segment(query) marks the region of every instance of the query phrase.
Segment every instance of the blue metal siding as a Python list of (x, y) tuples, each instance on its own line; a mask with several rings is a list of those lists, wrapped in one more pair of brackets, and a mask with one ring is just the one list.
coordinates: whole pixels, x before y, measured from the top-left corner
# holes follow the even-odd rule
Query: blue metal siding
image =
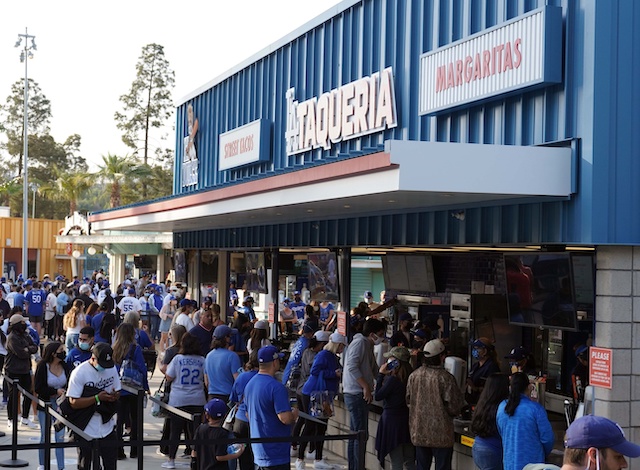
[[(383, 244), (518, 243), (640, 243), (640, 218), (632, 216), (640, 209), (640, 165), (636, 162), (640, 140), (640, 87), (634, 86), (640, 65), (640, 6), (632, 0), (523, 0), (363, 0), (359, 2), (345, 2), (344, 10), (222, 80), (191, 100), (200, 124), (197, 141), (200, 164), (198, 188), (180, 188), (180, 158), (176, 165), (174, 191), (176, 195), (213, 188), (379, 151), (387, 139), (482, 143), (525, 146), (578, 138), (583, 142), (578, 157), (578, 193), (571, 201), (518, 204), (501, 207), (467, 208), (467, 219), (462, 223), (448, 216), (448, 211), (428, 211), (395, 215), (408, 233), (398, 233), (396, 226), (384, 227), (377, 223), (381, 216), (363, 214), (362, 218), (318, 222), (326, 231), (313, 236), (313, 229), (305, 226), (307, 235), (299, 235), (300, 224), (269, 226), (263, 236), (281, 246), (317, 241), (321, 245), (358, 245), (376, 241)], [(564, 58), (563, 83), (492, 100), (435, 116), (418, 116), (419, 55), (547, 4), (562, 6), (564, 18)], [(286, 157), (284, 137), (286, 122), (285, 91), (295, 86), (297, 100), (302, 101), (390, 66), (393, 66), (399, 127), (337, 144), (330, 151), (319, 149)], [(218, 171), (218, 135), (259, 118), (272, 121), (271, 161), (227, 171)], [(177, 155), (181, 155), (186, 126), (186, 103), (178, 108), (176, 129)], [(263, 245), (256, 228), (238, 228), (236, 234), (243, 233), (240, 245), (255, 243)], [(239, 241), (223, 230), (207, 232), (225, 246), (236, 247)], [(328, 224), (337, 228), (329, 234)]]

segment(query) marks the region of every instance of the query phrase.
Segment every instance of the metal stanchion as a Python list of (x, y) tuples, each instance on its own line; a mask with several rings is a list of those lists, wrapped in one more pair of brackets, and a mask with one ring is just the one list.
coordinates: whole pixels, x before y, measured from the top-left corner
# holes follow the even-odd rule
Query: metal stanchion
[(358, 433), (358, 451), (359, 455), (358, 457), (359, 463), (359, 467), (364, 470), (365, 468), (366, 451), (367, 437), (367, 431), (361, 430)]
[(18, 401), (19, 397), (18, 390), (18, 380), (4, 376), (4, 380), (8, 380), (11, 386), (11, 396), (13, 409), (12, 444), (11, 459), (2, 461), (0, 461), (0, 467), (7, 467), (12, 468), (25, 467), (29, 465), (28, 461), (17, 458), (18, 432), (18, 422), (17, 418), (18, 410)]

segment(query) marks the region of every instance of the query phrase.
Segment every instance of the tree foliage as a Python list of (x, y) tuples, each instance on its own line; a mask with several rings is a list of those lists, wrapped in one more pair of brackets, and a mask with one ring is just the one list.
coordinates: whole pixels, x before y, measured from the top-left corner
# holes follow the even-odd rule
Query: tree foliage
[[(171, 93), (175, 83), (175, 75), (164, 55), (164, 47), (157, 44), (149, 44), (143, 47), (141, 55), (136, 65), (136, 77), (128, 93), (120, 97), (124, 111), (114, 113), (118, 129), (123, 131), (122, 141), (134, 151), (134, 155), (141, 157), (142, 163), (148, 166), (151, 153), (160, 158), (165, 152), (159, 144), (167, 138), (167, 133), (162, 130), (167, 124), (174, 111)], [(160, 140), (150, 134), (153, 129)]]
[(149, 175), (149, 169), (148, 165), (140, 165), (135, 158), (129, 155), (122, 157), (112, 154), (102, 155), (103, 165), (99, 165), (99, 176), (109, 185), (110, 197), (110, 207), (113, 208), (123, 205), (139, 201), (139, 190), (146, 185), (145, 177)]

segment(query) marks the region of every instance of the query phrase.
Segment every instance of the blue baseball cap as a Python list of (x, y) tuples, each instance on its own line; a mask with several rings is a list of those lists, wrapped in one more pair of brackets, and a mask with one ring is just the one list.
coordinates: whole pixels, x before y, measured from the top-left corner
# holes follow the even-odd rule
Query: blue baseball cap
[(582, 345), (575, 350), (575, 355), (576, 357), (579, 356), (584, 353), (588, 350), (588, 346), (584, 345)]
[(135, 288), (130, 288), (129, 290), (128, 288), (128, 293), (131, 294), (136, 294), (136, 292)]
[(233, 329), (226, 325), (220, 325), (215, 328), (213, 335), (215, 339), (220, 339), (224, 338), (232, 334), (237, 332), (237, 329)]
[(258, 352), (258, 359), (259, 363), (268, 363), (272, 362), (276, 359), (282, 359), (284, 356), (284, 354), (279, 352), (279, 350), (274, 346), (271, 345), (260, 348)]
[(581, 449), (587, 449), (593, 447), (601, 449), (606, 448), (610, 448), (623, 455), (634, 458), (640, 456), (640, 446), (630, 442), (626, 438), (624, 432), (618, 424), (606, 418), (598, 416), (588, 415), (576, 419), (569, 427), (566, 432), (564, 444), (566, 448)]
[(373, 295), (371, 291), (365, 291), (364, 294), (364, 299), (368, 299), (373, 298)]
[(427, 333), (423, 330), (421, 329), (417, 329), (414, 334), (418, 337), (423, 339), (427, 339)]
[(214, 398), (207, 403), (204, 407), (205, 412), (213, 418), (221, 418), (225, 416), (229, 410), (227, 406), (224, 401), (220, 400), (221, 399)]
[(183, 307), (192, 305), (191, 302), (191, 300), (187, 299), (182, 299), (179, 304), (180, 307)]
[(24, 284), (27, 286), (30, 285), (34, 284), (32, 283), (34, 282), (30, 279), (27, 279)]

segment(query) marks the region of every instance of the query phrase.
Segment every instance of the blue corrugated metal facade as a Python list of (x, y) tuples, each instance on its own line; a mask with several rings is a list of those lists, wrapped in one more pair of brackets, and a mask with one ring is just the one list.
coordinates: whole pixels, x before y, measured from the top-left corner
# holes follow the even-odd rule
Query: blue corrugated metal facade
[[(353, 218), (250, 227), (205, 228), (201, 231), (175, 233), (175, 248), (220, 248), (312, 246), (499, 244), (636, 244), (640, 242), (640, 220), (633, 216), (640, 207), (640, 164), (636, 163), (640, 136), (640, 92), (634, 84), (640, 65), (640, 7), (632, 0), (537, 0), (348, 0), (320, 18), (312, 28), (286, 40), (215, 81), (209, 88), (180, 104), (177, 115), (176, 154), (181, 156), (187, 131), (186, 116), (187, 103), (192, 103), (199, 122), (198, 138), (199, 184), (183, 189), (179, 158), (175, 167), (174, 192), (176, 196), (230, 185), (381, 151), (388, 139), (530, 146), (565, 141), (574, 148), (577, 159), (577, 192), (569, 201), (545, 201), (485, 207), (467, 207), (465, 220), (451, 219), (448, 210), (424, 210), (388, 215), (366, 214)], [(461, 108), (434, 116), (419, 116), (419, 55), (547, 5), (561, 6), (563, 14), (563, 68), (562, 83)], [(286, 112), (285, 92), (293, 86), (300, 102), (381, 70), (393, 66), (398, 127), (336, 144), (329, 150), (318, 149), (287, 157), (285, 148)], [(271, 121), (271, 160), (236, 169), (218, 171), (218, 135), (259, 119)], [(528, 177), (525, 168), (519, 177)]]

